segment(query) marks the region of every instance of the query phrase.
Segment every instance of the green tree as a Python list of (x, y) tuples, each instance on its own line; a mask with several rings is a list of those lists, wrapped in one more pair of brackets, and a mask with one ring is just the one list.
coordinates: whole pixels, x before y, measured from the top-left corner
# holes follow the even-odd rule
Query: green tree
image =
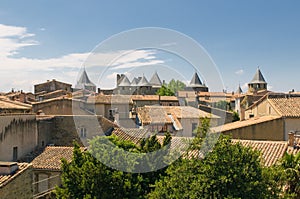
[[(168, 145), (171, 140), (170, 134), (166, 134), (162, 144), (160, 144), (156, 136), (152, 136), (149, 138), (143, 140), (144, 145), (138, 146), (129, 141), (120, 140), (117, 136), (112, 135), (107, 137), (99, 136), (90, 141), (90, 150), (88, 151), (82, 152), (76, 143), (74, 147), (73, 157), (70, 163), (62, 159), (62, 186), (56, 188), (55, 193), (57, 198), (133, 198), (143, 198), (153, 189), (151, 185), (161, 177), (164, 175), (165, 169), (146, 173), (140, 173), (122, 172), (108, 166), (105, 163), (117, 164), (127, 168), (136, 168), (140, 166), (139, 163), (140, 159), (147, 161), (146, 164), (147, 167), (155, 166), (155, 163), (145, 158), (147, 152), (155, 152), (156, 150)], [(164, 161), (163, 154), (153, 153), (155, 160), (160, 162)], [(133, 153), (127, 153), (124, 151), (129, 151)]]
[(178, 91), (184, 90), (184, 89), (186, 86), (184, 83), (179, 80), (176, 80), (172, 79), (168, 84), (168, 88), (174, 93), (176, 93)]
[(231, 108), (230, 103), (226, 102), (228, 101), (222, 100), (214, 103), (213, 102), (213, 107), (227, 111), (225, 110), (231, 110)]
[(238, 112), (234, 111), (233, 110), (232, 116), (233, 120), (232, 118), (232, 122), (239, 121), (240, 121), (240, 118)]
[(260, 163), (260, 154), (248, 147), (244, 147), (240, 144), (232, 144), (229, 138), (221, 136), (221, 137), (215, 146), (214, 150), (201, 160), (197, 158), (187, 159), (180, 159), (166, 170), (167, 176), (155, 183), (155, 190), (149, 194), (149, 198), (187, 198), (191, 199), (195, 198), (273, 198), (274, 196), (269, 189), (268, 184), (264, 179), (263, 174), (263, 169)]
[(283, 172), (282, 179), (281, 179), (284, 184), (284, 192), (287, 197), (292, 198), (300, 198), (300, 153), (299, 153), (295, 155), (286, 153), (282, 160), (281, 161), (280, 168), (281, 168)]
[(166, 85), (162, 85), (162, 87), (158, 90), (156, 94), (162, 96), (174, 96), (175, 94), (173, 91), (169, 89)]

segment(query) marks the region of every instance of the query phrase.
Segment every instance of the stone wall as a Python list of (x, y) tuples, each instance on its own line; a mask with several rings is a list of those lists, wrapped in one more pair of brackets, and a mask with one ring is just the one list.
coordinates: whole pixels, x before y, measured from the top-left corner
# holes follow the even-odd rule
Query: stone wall
[(18, 115), (0, 115), (0, 161), (15, 161), (19, 159), (26, 154), (32, 151), (37, 147), (38, 133), (37, 131), (36, 116), (31, 114), (22, 114)]
[(46, 115), (89, 115), (89, 113), (84, 110), (84, 106), (82, 102), (73, 100), (68, 98), (54, 98), (56, 99), (46, 100), (41, 102), (33, 103), (32, 107), (33, 111), (33, 112), (38, 113), (36, 112), (41, 111)]
[(247, 126), (227, 131), (223, 131), (222, 133), (227, 135), (231, 135), (233, 139), (237, 139), (256, 140), (265, 140), (282, 141), (285, 139), (284, 132), (285, 132), (284, 125), (284, 119), (280, 118), (279, 119), (275, 119), (270, 121)]
[(70, 92), (72, 92), (72, 85), (70, 84), (65, 83), (57, 81), (54, 79), (51, 81), (47, 81), (47, 82), (35, 85), (34, 86), (34, 92), (37, 93), (44, 91), (49, 92), (55, 91), (56, 90), (64, 90)]
[(87, 115), (85, 116), (58, 115), (46, 120), (42, 120), (38, 122), (39, 134), (39, 143), (42, 143), (43, 140), (46, 145), (52, 144), (56, 146), (73, 146), (73, 141), (77, 142), (81, 145), (86, 145), (88, 140), (98, 135), (103, 135), (112, 125), (108, 120), (100, 116)]
[(7, 184), (4, 187), (0, 188), (0, 198), (3, 199), (29, 199), (33, 198), (33, 190), (32, 186), (33, 182), (33, 171), (31, 166), (25, 170), (13, 179)]

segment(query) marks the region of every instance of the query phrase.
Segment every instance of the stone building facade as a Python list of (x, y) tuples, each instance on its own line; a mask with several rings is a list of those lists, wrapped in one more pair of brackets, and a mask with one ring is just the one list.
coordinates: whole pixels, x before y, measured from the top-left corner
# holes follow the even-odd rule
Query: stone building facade
[(34, 150), (37, 146), (38, 135), (36, 119), (36, 114), (19, 114), (17, 115), (0, 115), (0, 161), (16, 161), (28, 153)]

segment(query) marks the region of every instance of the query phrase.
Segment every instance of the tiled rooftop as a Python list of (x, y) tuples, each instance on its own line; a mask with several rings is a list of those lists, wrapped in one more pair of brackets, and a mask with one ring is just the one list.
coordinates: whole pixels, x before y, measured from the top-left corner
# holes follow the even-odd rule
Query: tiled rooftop
[[(157, 101), (159, 100), (159, 96), (157, 95), (132, 95), (131, 98), (133, 101)], [(178, 98), (175, 96), (161, 96), (160, 99), (162, 101), (178, 101)]]
[(16, 109), (29, 110), (31, 109), (31, 105), (30, 105), (16, 101), (9, 100), (8, 98), (4, 97), (0, 97), (0, 109)]
[(240, 143), (244, 146), (246, 147), (250, 147), (261, 152), (262, 157), (264, 166), (266, 166), (268, 167), (273, 165), (280, 159), (284, 156), (285, 152), (287, 152), (288, 144), (287, 142), (281, 141), (267, 141), (247, 140), (237, 140), (233, 139), (232, 142), (235, 143)]
[[(59, 171), (61, 168), (61, 159), (63, 158), (67, 160), (67, 161), (71, 161), (73, 156), (73, 147), (65, 147), (51, 146), (47, 146), (44, 151), (31, 162), (33, 166), (34, 169), (38, 169), (53, 170)], [(83, 150), (84, 150), (84, 148), (80, 148)]]
[(8, 175), (0, 175), (0, 188), (1, 188), (7, 184), (15, 178), (22, 173), (31, 166), (31, 164), (25, 163), (18, 163), (18, 167), (19, 167), (17, 171), (15, 173)]
[(239, 121), (238, 121), (226, 124), (222, 126), (212, 128), (211, 130), (215, 132), (223, 132), (235, 129), (239, 129), (240, 128), (249, 126), (257, 124), (274, 120), (281, 118), (280, 116), (261, 116), (263, 117), (251, 118), (247, 120)]
[(198, 119), (200, 117), (219, 118), (219, 116), (213, 115), (193, 107), (187, 106), (143, 106), (145, 107), (138, 108), (137, 111), (139, 115), (140, 118), (144, 124), (153, 123), (157, 123), (172, 124), (173, 122), (168, 115), (172, 115), (172, 116), (176, 123), (177, 118), (178, 119), (183, 119), (181, 118), (189, 119), (194, 118)]
[(282, 97), (278, 98), (270, 98), (268, 99), (274, 107), (278, 113), (284, 117), (300, 117), (300, 97)]

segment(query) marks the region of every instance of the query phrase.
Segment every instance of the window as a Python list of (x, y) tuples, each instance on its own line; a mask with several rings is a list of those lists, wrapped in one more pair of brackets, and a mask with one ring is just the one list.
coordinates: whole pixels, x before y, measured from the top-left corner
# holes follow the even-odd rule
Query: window
[(40, 173), (42, 174), (38, 174), (38, 193), (41, 193), (47, 191), (49, 188), (49, 183), (48, 178), (50, 177), (46, 174)]
[(254, 116), (254, 114), (249, 114), (249, 118), (253, 118)]
[(17, 161), (18, 157), (18, 147), (13, 147), (13, 161)]
[(192, 132), (194, 132), (198, 125), (197, 123), (192, 123)]
[(82, 138), (86, 138), (86, 128), (85, 127), (81, 127), (80, 130), (80, 137)]

